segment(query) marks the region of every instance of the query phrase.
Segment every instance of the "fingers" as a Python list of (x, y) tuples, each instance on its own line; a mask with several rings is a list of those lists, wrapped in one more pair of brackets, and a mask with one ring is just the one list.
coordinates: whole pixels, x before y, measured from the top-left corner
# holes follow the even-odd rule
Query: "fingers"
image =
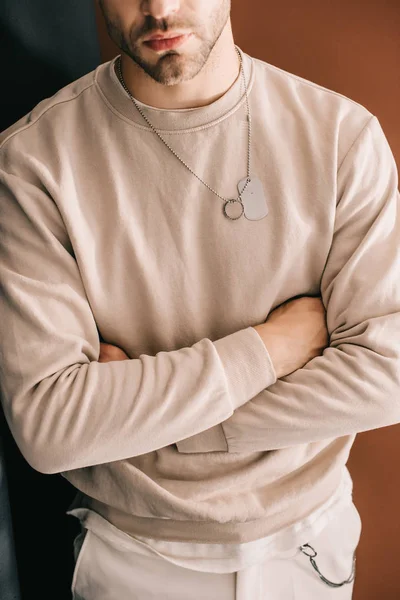
[(126, 353), (120, 348), (111, 344), (105, 343), (100, 343), (100, 353), (99, 357), (98, 362), (105, 362), (121, 360), (125, 360), (129, 359)]

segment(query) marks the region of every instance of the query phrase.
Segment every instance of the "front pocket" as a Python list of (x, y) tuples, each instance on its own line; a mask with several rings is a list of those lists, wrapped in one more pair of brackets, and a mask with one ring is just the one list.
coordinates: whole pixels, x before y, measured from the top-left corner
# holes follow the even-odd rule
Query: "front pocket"
[(75, 590), (80, 566), (82, 561), (83, 554), (85, 553), (91, 533), (90, 529), (87, 529), (82, 526), (82, 531), (76, 537), (73, 542), (74, 548), (74, 553), (75, 565), (72, 578), (71, 588), (72, 596), (74, 600), (81, 600), (80, 596), (76, 594)]

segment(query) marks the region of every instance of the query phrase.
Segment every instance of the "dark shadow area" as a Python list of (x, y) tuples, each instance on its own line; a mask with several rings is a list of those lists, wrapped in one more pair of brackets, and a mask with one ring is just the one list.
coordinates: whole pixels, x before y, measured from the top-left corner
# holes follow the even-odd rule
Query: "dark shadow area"
[[(26, 461), (17, 447), (1, 409), (0, 416), (0, 600), (71, 600), (70, 588), (74, 564), (73, 557), (73, 539), (79, 532), (79, 521), (64, 514), (76, 493), (72, 485), (59, 475), (44, 475), (34, 470)], [(1, 89), (0, 131), (4, 130), (25, 115), (42, 100), (55, 94), (58, 90), (96, 68), (101, 62), (95, 18), (95, 8), (92, 0), (70, 0), (66, 3), (50, 0), (1, 0), (0, 9)]]

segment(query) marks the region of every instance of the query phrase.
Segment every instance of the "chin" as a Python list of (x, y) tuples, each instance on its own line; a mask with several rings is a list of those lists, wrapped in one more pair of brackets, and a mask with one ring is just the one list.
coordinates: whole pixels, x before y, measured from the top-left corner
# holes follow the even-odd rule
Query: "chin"
[(160, 83), (167, 86), (177, 85), (178, 84), (190, 80), (197, 74), (198, 70), (189, 57), (180, 55), (174, 55), (174, 58), (167, 64), (163, 56), (151, 69), (150, 67), (147, 73)]

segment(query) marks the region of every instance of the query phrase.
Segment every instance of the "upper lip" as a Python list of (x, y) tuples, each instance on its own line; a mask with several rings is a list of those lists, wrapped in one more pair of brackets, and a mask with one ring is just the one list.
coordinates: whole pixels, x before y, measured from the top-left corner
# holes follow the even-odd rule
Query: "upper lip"
[(146, 38), (144, 38), (144, 41), (147, 41), (161, 39), (166, 39), (178, 37), (184, 35), (185, 35), (190, 32), (173, 32), (171, 33), (162, 33), (154, 34)]

